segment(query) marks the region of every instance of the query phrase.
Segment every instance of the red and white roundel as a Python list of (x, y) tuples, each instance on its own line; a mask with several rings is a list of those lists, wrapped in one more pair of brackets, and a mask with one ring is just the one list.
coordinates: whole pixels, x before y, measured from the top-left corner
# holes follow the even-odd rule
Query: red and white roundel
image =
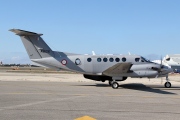
[(64, 58), (61, 62), (62, 65), (66, 65), (67, 63), (67, 62)]

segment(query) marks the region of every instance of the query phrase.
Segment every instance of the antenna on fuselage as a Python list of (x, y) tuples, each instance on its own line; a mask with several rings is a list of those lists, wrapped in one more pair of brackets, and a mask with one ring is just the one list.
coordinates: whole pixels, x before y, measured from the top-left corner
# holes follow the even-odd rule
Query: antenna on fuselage
[(92, 55), (96, 55), (94, 51), (92, 51)]

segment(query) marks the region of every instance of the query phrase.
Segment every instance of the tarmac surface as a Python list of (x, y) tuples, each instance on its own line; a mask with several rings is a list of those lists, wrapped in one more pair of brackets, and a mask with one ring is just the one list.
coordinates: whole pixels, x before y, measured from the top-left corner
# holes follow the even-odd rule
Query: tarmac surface
[[(166, 120), (180, 120), (180, 81), (179, 83), (180, 76), (176, 77), (176, 81), (172, 81), (172, 88), (164, 88), (164, 85), (159, 81), (160, 79), (153, 80), (143, 79), (128, 79), (122, 82), (119, 82), (120, 86), (119, 89), (113, 89), (109, 86), (107, 82), (104, 83), (100, 82), (96, 82), (84, 79), (81, 74), (52, 74), (8, 73), (0, 73), (0, 120), (73, 120), (83, 116), (89, 116), (95, 119), (100, 120)], [(60, 81), (56, 80), (60, 79)]]

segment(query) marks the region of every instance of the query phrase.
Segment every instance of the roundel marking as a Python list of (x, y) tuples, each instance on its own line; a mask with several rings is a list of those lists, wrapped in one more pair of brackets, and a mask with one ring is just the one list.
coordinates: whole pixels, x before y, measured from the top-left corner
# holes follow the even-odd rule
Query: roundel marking
[(62, 65), (66, 65), (67, 64), (67, 60), (63, 59), (61, 62)]
[(75, 61), (76, 66), (77, 65), (80, 65), (81, 63), (81, 61), (78, 57)]

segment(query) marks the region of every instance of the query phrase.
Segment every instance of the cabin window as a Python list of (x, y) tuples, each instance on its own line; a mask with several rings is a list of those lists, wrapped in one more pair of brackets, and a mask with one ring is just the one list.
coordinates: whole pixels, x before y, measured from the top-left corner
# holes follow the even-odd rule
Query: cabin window
[(91, 58), (87, 58), (87, 61), (90, 62), (93, 60)]
[(113, 58), (109, 58), (109, 61), (112, 62), (115, 60)]
[(116, 58), (115, 61), (118, 62), (121, 60), (118, 58)]
[(140, 62), (140, 58), (135, 58), (135, 62)]
[(97, 58), (97, 61), (100, 62), (101, 62), (101, 58)]
[(123, 62), (126, 62), (126, 58), (124, 56), (122, 59)]
[(78, 57), (75, 61), (76, 66), (77, 65), (80, 65), (81, 63), (81, 61)]
[(106, 62), (109, 60), (107, 58), (103, 58), (103, 61)]

